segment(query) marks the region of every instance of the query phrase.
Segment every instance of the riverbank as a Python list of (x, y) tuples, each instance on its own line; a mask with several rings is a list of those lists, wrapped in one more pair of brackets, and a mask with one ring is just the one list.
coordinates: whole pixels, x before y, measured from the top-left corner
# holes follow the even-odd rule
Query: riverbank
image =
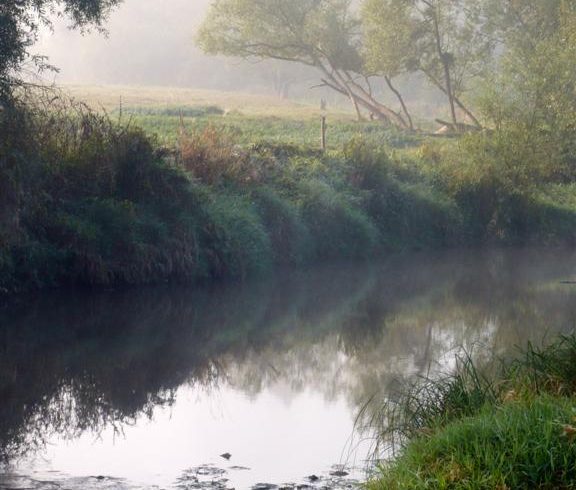
[(574, 488), (576, 484), (576, 417), (575, 389), (576, 385), (576, 334), (561, 337), (546, 348), (528, 347), (518, 359), (501, 367), (495, 374), (488, 374), (468, 359), (463, 359), (455, 375), (413, 385), (393, 404), (384, 408), (384, 417), (389, 425), (383, 428), (380, 437), (383, 444), (394, 441), (401, 447), (396, 458), (380, 467), (380, 474), (367, 485), (371, 489), (515, 489)]
[(377, 142), (357, 135), (340, 149), (323, 152), (312, 148), (261, 140), (240, 144), (229, 130), (209, 122), (193, 127), (181, 126), (177, 144), (167, 147), (129, 121), (114, 120), (62, 97), (9, 107), (0, 115), (2, 176), (2, 197), (0, 221), (0, 290), (9, 292), (72, 286), (103, 287), (171, 282), (190, 283), (213, 278), (242, 278), (269, 272), (277, 266), (296, 266), (344, 260), (367, 260), (403, 251), (503, 244), (572, 244), (576, 235), (576, 205), (570, 173), (552, 157), (543, 165), (541, 146), (535, 153), (532, 141), (521, 136), (478, 134), (455, 141), (435, 141), (400, 135), (392, 129)]

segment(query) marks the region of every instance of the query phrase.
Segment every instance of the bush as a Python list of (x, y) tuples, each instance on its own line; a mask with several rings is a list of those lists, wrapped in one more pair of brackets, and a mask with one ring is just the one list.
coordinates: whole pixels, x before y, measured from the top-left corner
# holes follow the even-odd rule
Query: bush
[(350, 199), (335, 190), (324, 182), (311, 180), (302, 184), (300, 188), (300, 194), (302, 215), (314, 239), (315, 258), (322, 260), (349, 259), (364, 259), (373, 255), (377, 252), (380, 242), (380, 236), (376, 227), (360, 207), (352, 203)]
[(566, 168), (557, 151), (546, 138), (538, 137), (538, 133), (519, 127), (470, 135), (454, 146), (447, 147), (442, 160), (433, 169), (434, 179), (455, 201), (461, 210), (468, 227), (469, 239), (476, 242), (497, 241), (509, 243), (523, 243), (542, 234), (541, 226), (545, 225), (540, 218), (541, 209), (537, 200), (537, 195), (543, 183), (563, 180)]
[(269, 237), (261, 221), (256, 208), (252, 203), (242, 196), (215, 194), (207, 207), (207, 221), (204, 225), (205, 233), (202, 252), (210, 268), (210, 275), (217, 277), (238, 277), (243, 278), (252, 274), (260, 274), (269, 270), (272, 264), (273, 254)]
[(352, 185), (364, 194), (364, 207), (383, 237), (386, 245), (393, 250), (408, 248), (445, 246), (457, 243), (457, 237), (460, 230), (461, 217), (455, 203), (446, 196), (421, 182), (415, 183), (402, 183), (395, 175), (395, 168), (385, 149), (372, 146), (358, 138), (353, 140), (345, 147), (344, 152), (348, 167), (348, 179)]
[(310, 257), (310, 251), (313, 246), (312, 237), (296, 205), (281, 196), (279, 192), (269, 187), (259, 187), (251, 194), (270, 238), (274, 257), (274, 262), (278, 264), (304, 264)]

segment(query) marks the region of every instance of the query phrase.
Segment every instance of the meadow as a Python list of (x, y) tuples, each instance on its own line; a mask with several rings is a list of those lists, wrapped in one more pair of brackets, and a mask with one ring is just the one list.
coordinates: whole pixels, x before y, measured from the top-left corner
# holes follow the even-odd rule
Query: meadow
[(64, 86), (64, 93), (97, 109), (105, 111), (115, 120), (137, 125), (149, 133), (158, 136), (160, 143), (173, 146), (178, 140), (182, 130), (199, 131), (209, 125), (224, 129), (237, 144), (245, 146), (264, 141), (276, 144), (288, 144), (320, 149), (320, 119), (324, 114), (327, 119), (327, 148), (337, 150), (358, 134), (371, 141), (396, 147), (403, 147), (417, 143), (420, 138), (411, 138), (393, 128), (386, 128), (378, 121), (357, 121), (347, 106), (345, 100), (329, 104), (325, 110), (320, 109), (320, 97), (297, 101), (270, 96), (195, 89), (160, 87), (90, 86)]

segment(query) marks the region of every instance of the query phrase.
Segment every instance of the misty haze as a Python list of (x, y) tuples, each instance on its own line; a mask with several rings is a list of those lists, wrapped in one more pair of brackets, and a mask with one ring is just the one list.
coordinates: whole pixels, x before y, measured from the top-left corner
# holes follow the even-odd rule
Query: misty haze
[(570, 0), (2, 0), (0, 7), (0, 490), (136, 490), (553, 489), (576, 488), (576, 331), (576, 4)]

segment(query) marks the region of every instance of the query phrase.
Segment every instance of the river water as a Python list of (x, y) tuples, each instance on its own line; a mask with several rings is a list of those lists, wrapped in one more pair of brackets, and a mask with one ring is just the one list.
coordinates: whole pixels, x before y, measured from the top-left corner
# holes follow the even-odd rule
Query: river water
[(576, 254), (560, 250), (491, 250), (412, 255), (384, 262), (359, 265), (341, 264), (308, 271), (280, 271), (272, 277), (241, 284), (214, 285), (194, 288), (168, 287), (129, 291), (47, 293), (8, 300), (0, 308), (0, 489), (150, 489), (353, 488), (369, 468), (373, 442), (356, 417), (369, 399), (378, 404), (416, 376), (449, 371), (464, 348), (481, 362), (514, 355), (515, 346), (544, 341), (557, 333), (571, 331), (576, 324)]

